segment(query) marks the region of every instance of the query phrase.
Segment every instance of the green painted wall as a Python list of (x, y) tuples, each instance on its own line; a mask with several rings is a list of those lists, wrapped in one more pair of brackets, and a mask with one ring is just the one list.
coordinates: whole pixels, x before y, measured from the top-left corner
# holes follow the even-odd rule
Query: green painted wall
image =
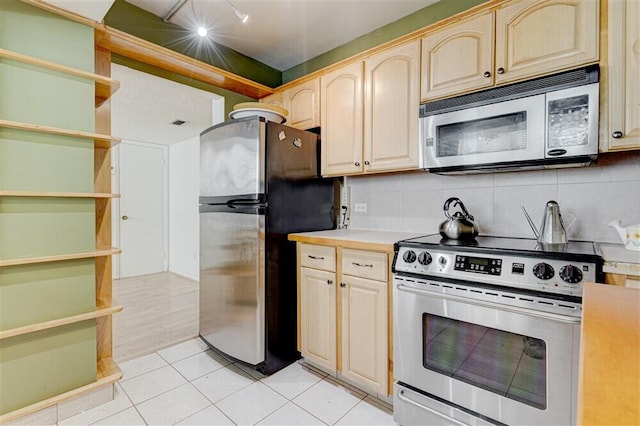
[(282, 78), (283, 84), (294, 80), (305, 75), (384, 43), (427, 26), (477, 5), (485, 2), (487, 0), (440, 0), (439, 2), (417, 11), (412, 14), (384, 26), (370, 33), (366, 34), (297, 66), (283, 72)]
[(94, 270), (95, 260), (91, 258), (56, 262), (49, 264), (38, 264), (22, 265), (0, 268), (0, 331), (24, 326), (37, 322), (42, 322), (92, 311), (95, 307), (95, 274)]
[[(0, 415), (95, 381), (97, 372), (95, 320), (0, 340)], [(95, 202), (93, 198), (0, 197), (0, 260), (91, 251), (95, 250)], [(95, 259), (78, 260), (0, 267), (0, 329), (4, 330), (95, 310)], [(15, 191), (93, 192), (94, 145), (92, 140), (0, 128), (0, 190)], [(66, 129), (94, 132), (95, 123), (94, 83), (90, 81), (6, 59), (0, 59), (0, 119), (11, 120)], [(57, 63), (94, 72), (94, 29), (16, 0), (0, 0), (0, 47)]]
[(95, 320), (88, 320), (83, 322), (11, 338), (0, 340), (0, 411), (0, 415), (87, 384), (96, 380), (96, 345)]
[[(104, 19), (106, 25), (172, 50), (186, 55), (270, 87), (278, 87), (281, 83), (281, 72), (244, 55), (234, 50), (209, 40), (202, 40), (193, 33), (170, 23), (166, 23), (160, 18), (123, 0), (116, 0)], [(188, 3), (185, 7), (189, 7)]]

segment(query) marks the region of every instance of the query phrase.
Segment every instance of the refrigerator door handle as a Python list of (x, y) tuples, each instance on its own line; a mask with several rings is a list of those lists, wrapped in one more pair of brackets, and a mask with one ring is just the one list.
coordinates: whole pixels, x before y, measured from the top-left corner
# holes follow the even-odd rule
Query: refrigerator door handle
[(235, 208), (254, 207), (252, 206), (259, 207), (266, 207), (266, 203), (263, 202), (257, 199), (252, 200), (242, 199), (233, 199), (226, 202), (226, 205), (231, 208)]

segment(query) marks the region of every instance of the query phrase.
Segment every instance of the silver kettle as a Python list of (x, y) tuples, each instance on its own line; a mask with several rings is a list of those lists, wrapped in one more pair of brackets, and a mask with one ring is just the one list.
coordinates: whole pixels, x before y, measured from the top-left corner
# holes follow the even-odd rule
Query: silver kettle
[[(467, 210), (461, 200), (455, 197), (447, 199), (443, 207), (444, 213), (448, 219), (440, 224), (439, 231), (442, 236), (449, 239), (462, 239), (467, 240), (474, 239), (478, 234), (478, 227), (473, 223), (474, 218)], [(450, 215), (449, 209), (457, 206), (461, 209), (460, 210)]]
[(566, 227), (561, 215), (559, 206), (556, 201), (548, 201), (545, 207), (542, 222), (539, 229), (536, 228), (523, 205), (521, 206), (526, 218), (528, 221), (537, 239), (540, 244), (565, 244), (568, 242), (566, 230), (576, 219), (575, 214), (573, 219)]

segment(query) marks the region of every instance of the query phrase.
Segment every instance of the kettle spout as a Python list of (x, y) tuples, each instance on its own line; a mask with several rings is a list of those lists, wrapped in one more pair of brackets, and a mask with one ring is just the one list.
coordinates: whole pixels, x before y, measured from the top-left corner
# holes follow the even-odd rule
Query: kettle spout
[(611, 221), (608, 225), (614, 228), (618, 233), (624, 245), (625, 242), (626, 244), (626, 229), (622, 227), (622, 221), (618, 219), (619, 220), (615, 220)]
[(533, 222), (527, 211), (523, 205), (520, 206), (532, 230), (537, 240), (539, 237), (539, 232), (537, 228)]

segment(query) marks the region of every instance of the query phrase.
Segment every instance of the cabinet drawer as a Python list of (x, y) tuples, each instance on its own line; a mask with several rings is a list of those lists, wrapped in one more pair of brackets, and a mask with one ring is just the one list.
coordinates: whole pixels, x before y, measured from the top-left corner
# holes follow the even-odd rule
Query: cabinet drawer
[(299, 243), (300, 257), (300, 266), (329, 271), (336, 271), (335, 248), (330, 246), (310, 245), (312, 244)]
[(342, 274), (356, 276), (381, 281), (387, 281), (388, 277), (387, 257), (386, 253), (373, 252), (344, 249), (342, 253)]

